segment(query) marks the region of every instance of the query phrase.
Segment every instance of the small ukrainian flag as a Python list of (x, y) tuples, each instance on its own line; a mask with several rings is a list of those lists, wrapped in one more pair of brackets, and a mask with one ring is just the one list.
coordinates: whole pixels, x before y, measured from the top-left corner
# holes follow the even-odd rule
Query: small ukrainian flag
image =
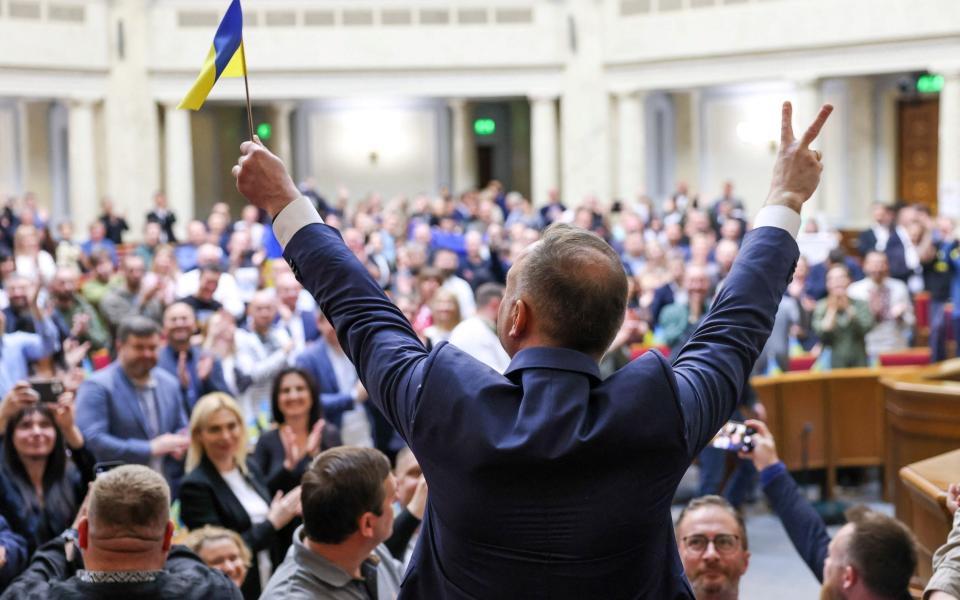
[(242, 35), (243, 17), (239, 0), (232, 0), (217, 30), (214, 41), (199, 75), (195, 83), (178, 106), (179, 109), (199, 110), (215, 84), (220, 77), (244, 77), (246, 73)]

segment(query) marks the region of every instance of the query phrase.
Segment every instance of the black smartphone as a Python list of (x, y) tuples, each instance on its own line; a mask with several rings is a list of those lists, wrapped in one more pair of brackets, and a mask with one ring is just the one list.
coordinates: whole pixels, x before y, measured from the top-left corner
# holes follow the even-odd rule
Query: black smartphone
[(100, 475), (109, 471), (126, 463), (122, 461), (107, 461), (105, 462), (99, 462), (95, 464), (94, 469), (95, 475), (95, 479), (99, 477)]
[(64, 392), (63, 383), (57, 379), (37, 379), (30, 382), (31, 388), (39, 394), (39, 402), (56, 404), (60, 395)]
[(710, 444), (712, 447), (732, 452), (749, 452), (753, 450), (755, 445), (755, 441), (753, 437), (757, 431), (743, 423), (734, 421), (728, 421), (712, 440)]

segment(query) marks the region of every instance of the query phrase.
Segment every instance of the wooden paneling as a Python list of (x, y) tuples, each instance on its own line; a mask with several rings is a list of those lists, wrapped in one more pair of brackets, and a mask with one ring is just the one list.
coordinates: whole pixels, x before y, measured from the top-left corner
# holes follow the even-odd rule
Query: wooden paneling
[(830, 379), (826, 381), (829, 406), (827, 411), (830, 417), (830, 438), (832, 459), (835, 466), (862, 466), (882, 464), (884, 456), (884, 418), (882, 389), (876, 376), (854, 378)]
[[(820, 380), (798, 382), (780, 389), (781, 435), (777, 442), (781, 452), (781, 457), (789, 470), (797, 470), (805, 467), (816, 469), (827, 467), (826, 455), (827, 423), (824, 396), (824, 382)], [(804, 464), (804, 438), (806, 442), (806, 464)]]
[(936, 214), (938, 195), (938, 139), (939, 105), (938, 98), (902, 100), (898, 106), (899, 127), (898, 144), (898, 199), (911, 203), (921, 203), (926, 205)]
[(914, 510), (911, 497), (897, 475), (900, 469), (909, 464), (960, 448), (960, 386), (953, 382), (937, 381), (926, 385), (910, 382), (885, 381), (885, 391), (888, 432), (888, 448), (886, 465), (888, 493), (893, 499), (898, 517), (910, 526)]
[(900, 480), (909, 494), (910, 513), (907, 520), (898, 513), (898, 517), (910, 524), (918, 543), (918, 576), (924, 585), (932, 574), (932, 554), (944, 543), (952, 525), (952, 518), (945, 506), (946, 490), (948, 485), (957, 480), (960, 469), (960, 449), (905, 466), (899, 471)]

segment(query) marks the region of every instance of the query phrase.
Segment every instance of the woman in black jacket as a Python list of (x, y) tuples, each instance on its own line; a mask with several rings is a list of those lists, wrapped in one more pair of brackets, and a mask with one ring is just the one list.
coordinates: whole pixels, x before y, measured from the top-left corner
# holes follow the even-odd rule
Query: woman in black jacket
[(266, 432), (258, 439), (253, 458), (266, 478), (267, 485), (272, 494), (278, 491), (286, 492), (298, 486), (303, 475), (317, 454), (329, 448), (342, 445), (339, 429), (323, 420), (323, 411), (317, 383), (308, 372), (300, 368), (288, 367), (279, 372), (274, 379), (271, 396), (271, 408), (276, 427)]
[(190, 530), (210, 524), (237, 531), (254, 554), (251, 567), (241, 589), (246, 599), (258, 598), (273, 568), (283, 560), (284, 542), (278, 534), (300, 511), (300, 488), (296, 487), (285, 495), (277, 494), (272, 500), (263, 478), (254, 461), (248, 460), (246, 434), (240, 409), (228, 394), (214, 393), (202, 397), (193, 409), (190, 424), (191, 441), (186, 463), (188, 473), (182, 482), (180, 492), (181, 518)]
[(53, 404), (37, 402), (20, 410), (8, 420), (4, 431), (2, 463), (0, 467), (0, 479), (4, 480), (0, 490), (0, 512), (8, 517), (11, 527), (26, 538), (30, 553), (71, 526), (87, 492), (87, 488), (94, 475), (95, 458), (86, 448), (83, 436), (76, 424), (73, 392), (66, 392)]

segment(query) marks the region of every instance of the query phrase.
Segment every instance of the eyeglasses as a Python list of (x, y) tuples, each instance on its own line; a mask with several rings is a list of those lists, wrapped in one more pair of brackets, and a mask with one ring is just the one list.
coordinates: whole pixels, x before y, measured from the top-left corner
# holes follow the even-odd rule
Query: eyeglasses
[(719, 534), (711, 538), (705, 535), (698, 534), (696, 535), (688, 536), (682, 539), (684, 546), (691, 551), (698, 554), (702, 554), (706, 551), (709, 544), (713, 543), (715, 550), (720, 554), (729, 554), (735, 551), (739, 548), (740, 544), (739, 536), (731, 534)]

